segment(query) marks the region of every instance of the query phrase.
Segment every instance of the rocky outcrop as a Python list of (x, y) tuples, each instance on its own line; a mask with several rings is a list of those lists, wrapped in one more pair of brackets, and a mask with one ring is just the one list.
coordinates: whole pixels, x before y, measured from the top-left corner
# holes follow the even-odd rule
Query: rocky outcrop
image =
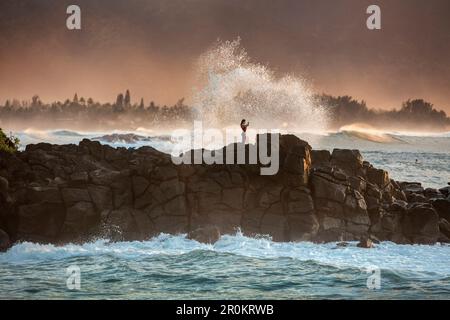
[(280, 170), (275, 176), (260, 176), (260, 164), (227, 165), (223, 164), (174, 165), (169, 156), (150, 147), (136, 149), (114, 148), (95, 141), (84, 140), (78, 145), (56, 145), (44, 144), (28, 145), (25, 151), (14, 154), (0, 154), (0, 221), (1, 247), (5, 248), (14, 242), (25, 240), (56, 243), (88, 241), (92, 237), (104, 237), (114, 240), (144, 240), (160, 233), (187, 233), (191, 239), (213, 244), (222, 234), (235, 233), (238, 228), (246, 235), (269, 235), (276, 241), (348, 241), (374, 238), (384, 241), (430, 244), (439, 241), (449, 241), (450, 204), (448, 187), (440, 190), (425, 189), (418, 183), (395, 182), (386, 171), (375, 168), (363, 159), (358, 150), (337, 150), (332, 151), (312, 150), (308, 143), (292, 135), (282, 135), (279, 142)]

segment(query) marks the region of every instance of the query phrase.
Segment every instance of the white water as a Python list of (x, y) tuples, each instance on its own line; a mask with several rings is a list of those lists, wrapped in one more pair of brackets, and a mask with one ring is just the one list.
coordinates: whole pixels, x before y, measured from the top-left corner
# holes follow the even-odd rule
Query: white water
[(278, 79), (268, 67), (252, 62), (245, 51), (240, 45), (240, 39), (233, 41), (220, 42), (201, 56), (198, 62), (198, 80), (200, 87), (196, 88), (193, 97), (193, 104), (205, 126), (221, 128), (238, 123), (244, 118), (250, 120), (252, 128), (256, 129), (260, 128), (277, 129), (289, 128), (296, 131), (323, 132), (326, 128), (327, 118), (324, 108), (316, 107), (311, 103), (311, 93), (304, 79), (289, 74)]
[(213, 245), (202, 244), (195, 241), (187, 239), (185, 235), (174, 236), (163, 234), (147, 241), (137, 242), (117, 242), (111, 243), (105, 239), (79, 245), (68, 245), (62, 246), (44, 245), (25, 242), (16, 245), (6, 253), (0, 255), (0, 262), (14, 264), (30, 264), (45, 261), (102, 255), (106, 255), (120, 259), (140, 259), (146, 256), (161, 255), (182, 255), (199, 250), (233, 254), (239, 256), (263, 259), (273, 259), (288, 258), (300, 261), (317, 263), (338, 268), (357, 268), (362, 269), (372, 266), (376, 266), (382, 269), (392, 270), (415, 274), (439, 276), (445, 277), (450, 276), (450, 246), (446, 245), (425, 246), (415, 245), (398, 245), (388, 242), (377, 245), (375, 249), (371, 250), (357, 248), (355, 243), (351, 243), (349, 247), (339, 248), (335, 243), (321, 244), (315, 244), (306, 242), (298, 243), (276, 243), (265, 237), (257, 238), (248, 238), (239, 233), (235, 235), (226, 235)]

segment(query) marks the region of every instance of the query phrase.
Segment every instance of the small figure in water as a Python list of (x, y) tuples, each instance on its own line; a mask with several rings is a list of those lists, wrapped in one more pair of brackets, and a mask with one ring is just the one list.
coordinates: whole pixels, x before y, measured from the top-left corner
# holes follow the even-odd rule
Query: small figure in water
[(246, 144), (246, 132), (248, 125), (249, 127), (249, 122), (245, 123), (247, 121), (244, 119), (243, 118), (240, 125), (242, 130), (243, 131), (241, 135), (242, 137), (242, 143)]

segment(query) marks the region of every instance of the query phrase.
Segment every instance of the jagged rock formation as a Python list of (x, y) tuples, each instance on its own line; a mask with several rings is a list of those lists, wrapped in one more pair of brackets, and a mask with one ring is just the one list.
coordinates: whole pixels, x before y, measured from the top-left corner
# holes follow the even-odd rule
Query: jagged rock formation
[(276, 241), (344, 241), (365, 239), (393, 241), (399, 243), (418, 243), (429, 244), (450, 241), (450, 186), (439, 190), (423, 189), (420, 184), (392, 181), (387, 172), (375, 168), (364, 161), (358, 150), (312, 150), (308, 143), (292, 135), (282, 135), (280, 139), (280, 170), (275, 176), (260, 176), (260, 165), (173, 165), (170, 156), (148, 146), (137, 149), (113, 148), (95, 141), (84, 140), (78, 145), (55, 145), (45, 144), (29, 145), (23, 153), (0, 155), (0, 231), (0, 249), (5, 249), (13, 242), (25, 240), (58, 243), (86, 241), (93, 237), (107, 237), (114, 240), (143, 240), (160, 233), (188, 233), (191, 238), (206, 242), (215, 242), (221, 234), (234, 233), (238, 227), (247, 235), (269, 234)]

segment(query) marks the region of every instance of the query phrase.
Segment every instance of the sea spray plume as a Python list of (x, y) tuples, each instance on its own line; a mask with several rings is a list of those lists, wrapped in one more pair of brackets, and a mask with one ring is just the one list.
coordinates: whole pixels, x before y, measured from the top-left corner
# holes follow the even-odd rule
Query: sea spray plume
[(312, 104), (312, 94), (306, 85), (305, 80), (297, 76), (287, 75), (280, 78), (275, 76), (269, 68), (258, 63), (252, 62), (247, 53), (241, 46), (239, 38), (233, 41), (218, 42), (209, 50), (201, 55), (197, 63), (199, 87), (193, 95), (193, 104), (199, 116), (207, 125), (221, 127), (240, 123), (241, 119), (245, 118), (250, 120), (252, 128), (272, 128), (287, 129), (291, 131), (324, 132), (327, 127), (327, 115), (323, 107)]

